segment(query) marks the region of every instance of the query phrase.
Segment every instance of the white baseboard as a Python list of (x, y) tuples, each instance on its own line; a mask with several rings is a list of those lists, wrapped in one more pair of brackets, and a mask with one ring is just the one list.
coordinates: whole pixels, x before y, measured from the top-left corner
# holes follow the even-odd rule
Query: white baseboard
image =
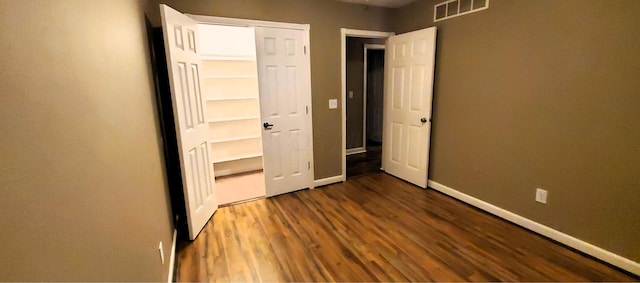
[(170, 258), (169, 265), (169, 270), (167, 282), (169, 283), (173, 282), (173, 276), (175, 268), (176, 249), (177, 237), (177, 231), (178, 230), (174, 229), (172, 245)]
[(314, 181), (314, 187), (318, 187), (336, 183), (343, 182), (344, 180), (344, 176), (342, 175), (337, 175), (339, 176), (327, 177), (329, 178), (319, 179)]
[(356, 148), (346, 149), (346, 155), (350, 155), (354, 154), (365, 153), (367, 152), (365, 148), (363, 147), (358, 147), (360, 148)]
[(428, 181), (428, 186), (434, 189), (459, 200), (483, 210), (532, 231), (547, 237), (592, 256), (637, 275), (640, 275), (640, 263), (631, 260), (608, 251), (544, 225), (491, 204), (431, 180)]

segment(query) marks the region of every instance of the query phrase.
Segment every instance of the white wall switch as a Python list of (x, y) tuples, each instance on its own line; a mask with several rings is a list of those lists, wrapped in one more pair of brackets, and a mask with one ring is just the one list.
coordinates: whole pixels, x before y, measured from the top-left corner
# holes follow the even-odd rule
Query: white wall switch
[(349, 91), (348, 94), (349, 98), (352, 99), (353, 99), (354, 95), (353, 91)]
[(536, 188), (536, 195), (535, 199), (536, 201), (541, 203), (546, 204), (547, 202), (548, 191), (543, 189), (538, 188), (537, 190)]
[(329, 102), (329, 109), (337, 109), (338, 107), (338, 103), (337, 99), (330, 99)]

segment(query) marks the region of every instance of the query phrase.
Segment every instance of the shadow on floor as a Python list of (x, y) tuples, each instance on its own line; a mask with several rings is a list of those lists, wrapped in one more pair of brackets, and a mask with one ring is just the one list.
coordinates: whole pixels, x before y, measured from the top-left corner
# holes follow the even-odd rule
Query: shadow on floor
[(346, 158), (346, 168), (347, 178), (352, 177), (378, 172), (380, 171), (381, 165), (382, 145), (383, 144), (369, 140), (368, 139), (366, 148), (367, 152), (363, 153), (348, 155)]

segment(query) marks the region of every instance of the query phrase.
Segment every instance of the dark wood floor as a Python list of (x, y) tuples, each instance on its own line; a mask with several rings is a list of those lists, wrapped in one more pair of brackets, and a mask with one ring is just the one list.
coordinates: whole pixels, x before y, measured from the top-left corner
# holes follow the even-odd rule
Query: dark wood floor
[(366, 148), (367, 152), (363, 153), (348, 155), (346, 158), (346, 170), (348, 178), (372, 173), (379, 172), (381, 167), (382, 147), (381, 143), (376, 143), (369, 140)]
[(383, 173), (377, 173), (349, 179), (347, 182), (219, 209), (197, 239), (183, 248), (178, 254), (177, 281), (271, 281), (552, 281), (639, 281), (634, 278), (593, 259), (432, 190), (423, 190)]

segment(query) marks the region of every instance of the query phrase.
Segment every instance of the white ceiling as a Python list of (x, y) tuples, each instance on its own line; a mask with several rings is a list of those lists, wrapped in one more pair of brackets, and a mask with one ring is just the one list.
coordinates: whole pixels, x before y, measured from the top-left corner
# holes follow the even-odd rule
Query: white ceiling
[(410, 3), (416, 1), (414, 0), (340, 0), (340, 1), (358, 4), (361, 4), (375, 6), (392, 8), (396, 8), (404, 6)]

